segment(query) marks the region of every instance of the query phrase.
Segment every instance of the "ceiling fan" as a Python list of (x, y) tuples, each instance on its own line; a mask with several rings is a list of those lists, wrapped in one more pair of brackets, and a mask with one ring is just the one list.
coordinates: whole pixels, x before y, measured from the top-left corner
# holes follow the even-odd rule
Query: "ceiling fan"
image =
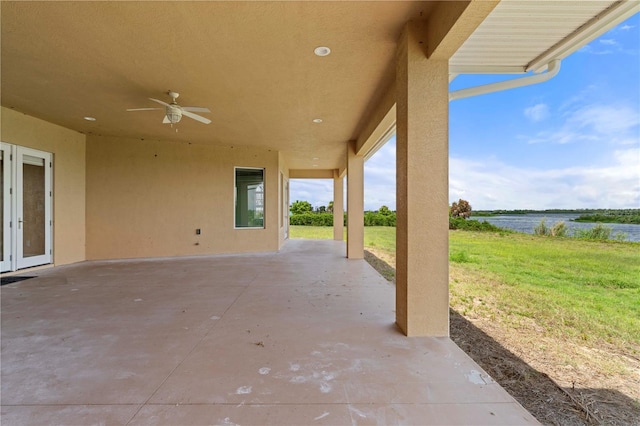
[[(179, 96), (179, 93), (171, 91), (166, 92), (172, 99), (171, 104), (157, 99), (149, 98), (150, 100), (162, 105), (165, 107), (165, 116), (162, 122), (166, 124), (175, 124), (181, 121), (183, 115), (205, 124), (211, 123), (211, 120), (196, 114), (193, 112), (210, 113), (209, 109), (205, 107), (183, 107), (177, 104), (176, 100)], [(164, 108), (131, 108), (126, 111), (140, 111), (161, 110)]]

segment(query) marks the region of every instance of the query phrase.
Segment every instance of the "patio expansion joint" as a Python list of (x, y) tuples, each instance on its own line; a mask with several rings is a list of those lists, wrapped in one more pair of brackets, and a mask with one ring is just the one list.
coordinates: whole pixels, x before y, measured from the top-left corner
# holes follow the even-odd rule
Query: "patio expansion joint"
[[(384, 405), (413, 406), (425, 406), (436, 405), (440, 406), (451, 405), (457, 406), (468, 405), (482, 405), (486, 404), (499, 405), (507, 405), (518, 404), (518, 401), (505, 401), (475, 402), (471, 401), (467, 402), (404, 402), (392, 401), (382, 402), (378, 401), (372, 402), (357, 401), (359, 402), (244, 402), (240, 403), (236, 402), (220, 402), (210, 403), (206, 402), (184, 403), (148, 403), (144, 405), (149, 407), (176, 406), (197, 406), (246, 407), (291, 406), (298, 406), (302, 405), (309, 406), (344, 406), (346, 407), (355, 405), (360, 406), (369, 405), (373, 406)], [(24, 404), (20, 405), (5, 405), (8, 406), (64, 406), (76, 405), (83, 406), (87, 405), (106, 406), (115, 406), (120, 405), (127, 406), (140, 404)]]
[[(414, 406), (443, 405), (470, 405), (487, 404), (487, 402), (400, 402), (396, 401), (386, 402), (366, 402), (361, 401), (357, 402), (255, 402), (244, 402), (240, 404), (236, 402), (218, 403), (220, 402), (212, 403), (201, 402), (189, 403), (105, 403), (33, 403), (9, 404), (2, 404), (2, 407), (84, 407), (88, 406), (97, 407), (111, 407), (120, 406), (124, 407), (133, 406), (147, 406), (151, 407), (174, 406), (212, 406), (231, 407), (246, 406), (257, 407), (280, 406), (298, 406), (302, 405), (309, 406), (346, 406), (359, 405), (357, 406), (370, 405), (374, 406), (383, 405)], [(509, 405), (517, 403), (517, 401), (493, 401), (489, 404), (498, 405)]]
[(132, 406), (140, 406), (140, 403), (28, 403), (10, 404), (2, 403), (1, 406), (4, 407), (84, 407), (89, 406), (102, 407), (125, 406), (123, 407)]
[[(210, 333), (217, 325), (220, 321), (215, 321), (207, 330), (204, 334), (193, 346), (189, 351), (168, 374), (144, 402), (140, 406), (127, 422), (126, 425), (129, 425), (142, 409), (147, 405), (156, 405), (154, 404), (149, 404), (149, 402), (159, 390), (192, 353), (197, 349)], [(238, 300), (255, 281), (258, 277), (257, 273), (249, 283), (245, 285), (241, 292), (237, 295), (233, 301), (224, 311), (220, 318), (220, 319), (224, 318), (225, 314), (235, 305)], [(138, 405), (136, 404), (117, 404), (120, 405)], [(158, 404), (161, 405), (176, 405), (174, 404)]]

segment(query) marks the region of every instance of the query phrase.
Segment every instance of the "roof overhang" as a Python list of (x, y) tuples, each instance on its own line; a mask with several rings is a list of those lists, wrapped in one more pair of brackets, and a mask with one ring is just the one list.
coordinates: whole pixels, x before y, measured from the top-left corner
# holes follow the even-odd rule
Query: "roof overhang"
[(503, 0), (499, 4), (453, 56), (450, 61), (450, 72), (452, 76), (463, 74), (522, 74), (530, 72), (538, 73), (546, 70), (551, 61), (563, 59), (633, 15), (640, 10), (640, 1), (562, 1), (536, 0), (532, 1), (510, 0)]

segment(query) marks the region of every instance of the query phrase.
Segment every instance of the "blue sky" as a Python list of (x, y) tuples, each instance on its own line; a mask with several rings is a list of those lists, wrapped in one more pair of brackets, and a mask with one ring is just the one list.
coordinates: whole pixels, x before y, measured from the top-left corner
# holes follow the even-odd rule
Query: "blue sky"
[[(475, 209), (618, 208), (640, 208), (640, 15), (636, 15), (563, 60), (559, 75), (544, 83), (450, 102), (449, 163), (449, 202), (462, 198), (468, 200)], [(365, 210), (376, 210), (383, 204), (395, 210), (395, 136), (365, 164)], [(326, 205), (332, 198), (332, 181), (291, 180), (291, 200), (307, 200), (315, 206)], [(461, 75), (449, 85), (452, 90), (503, 80), (505, 76)]]

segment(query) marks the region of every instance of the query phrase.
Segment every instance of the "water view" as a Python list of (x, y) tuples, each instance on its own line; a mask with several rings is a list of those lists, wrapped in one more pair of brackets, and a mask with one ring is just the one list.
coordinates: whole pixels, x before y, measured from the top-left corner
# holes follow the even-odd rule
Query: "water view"
[[(574, 229), (589, 229), (594, 227), (596, 223), (573, 222), (572, 220), (578, 217), (580, 214), (546, 214), (533, 213), (529, 214), (500, 215), (489, 217), (471, 217), (480, 221), (486, 221), (499, 227), (525, 233), (533, 234), (535, 226), (539, 224), (542, 219), (546, 217), (546, 223), (549, 227), (560, 221), (565, 221), (571, 235)], [(603, 225), (612, 228), (612, 238), (618, 233), (625, 234), (624, 241), (629, 241), (640, 242), (640, 225), (632, 224), (604, 223)]]

